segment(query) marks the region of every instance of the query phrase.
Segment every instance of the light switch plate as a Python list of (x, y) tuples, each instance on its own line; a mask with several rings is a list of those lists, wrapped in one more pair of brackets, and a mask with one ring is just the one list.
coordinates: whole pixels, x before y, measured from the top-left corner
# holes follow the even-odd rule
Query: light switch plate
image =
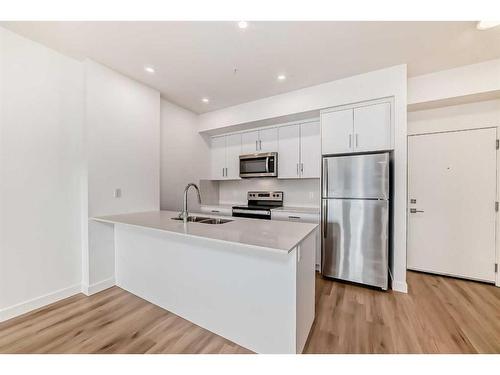
[(120, 198), (122, 194), (121, 188), (116, 188), (114, 191), (114, 197), (116, 198)]

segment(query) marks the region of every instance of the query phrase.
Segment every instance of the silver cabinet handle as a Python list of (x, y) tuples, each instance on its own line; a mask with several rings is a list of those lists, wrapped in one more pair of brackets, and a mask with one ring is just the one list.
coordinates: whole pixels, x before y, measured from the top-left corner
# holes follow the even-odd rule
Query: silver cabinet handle
[(221, 211), (217, 210), (211, 210), (212, 213), (218, 213)]
[(356, 133), (355, 138), (355, 146), (357, 149), (358, 145), (358, 133)]
[(263, 141), (259, 140), (259, 150), (262, 150), (262, 142)]
[(296, 166), (296, 173), (298, 177), (299, 175), (299, 163), (297, 163)]
[(303, 173), (303, 163), (300, 163), (300, 169), (302, 175)]
[(352, 146), (352, 134), (349, 134), (349, 148), (353, 147)]
[(222, 175), (224, 178), (225, 174), (225, 168), (222, 168)]
[(299, 220), (302, 218), (298, 216), (288, 216), (289, 219), (295, 220)]
[(425, 211), (423, 210), (418, 210), (415, 208), (410, 208), (410, 213), (422, 213)]
[(257, 152), (258, 150), (258, 140), (256, 140), (255, 143), (255, 148)]

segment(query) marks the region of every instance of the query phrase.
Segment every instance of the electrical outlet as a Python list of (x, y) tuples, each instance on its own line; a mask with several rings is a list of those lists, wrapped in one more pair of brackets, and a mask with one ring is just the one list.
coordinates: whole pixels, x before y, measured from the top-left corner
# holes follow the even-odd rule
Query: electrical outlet
[(120, 198), (122, 194), (121, 188), (116, 188), (114, 191), (114, 197), (116, 198)]

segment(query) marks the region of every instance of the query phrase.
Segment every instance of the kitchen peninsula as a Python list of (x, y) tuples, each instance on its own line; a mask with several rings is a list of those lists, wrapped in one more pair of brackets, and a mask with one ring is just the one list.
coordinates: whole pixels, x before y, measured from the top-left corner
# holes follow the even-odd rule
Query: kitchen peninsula
[(97, 224), (114, 226), (115, 272), (116, 285), (213, 332), (258, 353), (302, 353), (314, 318), (315, 253), (318, 224), (238, 218), (231, 219), (219, 224), (221, 218), (202, 222), (185, 222), (177, 220), (178, 212), (168, 211), (154, 211), (93, 218)]

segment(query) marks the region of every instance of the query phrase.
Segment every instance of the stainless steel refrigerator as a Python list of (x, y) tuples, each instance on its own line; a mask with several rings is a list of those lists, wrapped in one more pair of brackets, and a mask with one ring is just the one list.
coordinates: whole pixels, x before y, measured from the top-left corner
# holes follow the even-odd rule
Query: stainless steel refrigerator
[(390, 205), (390, 162), (389, 153), (372, 154), (323, 157), (322, 194), (322, 274), (326, 276), (379, 287), (386, 290), (388, 286), (389, 215)]

